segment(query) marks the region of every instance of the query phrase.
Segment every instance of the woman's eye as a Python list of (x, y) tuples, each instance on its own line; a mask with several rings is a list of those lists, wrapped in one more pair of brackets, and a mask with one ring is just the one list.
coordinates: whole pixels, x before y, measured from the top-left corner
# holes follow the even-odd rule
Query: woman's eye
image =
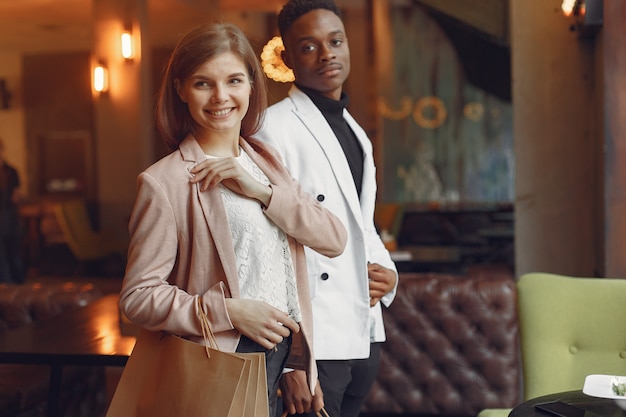
[(207, 87), (208, 85), (209, 84), (205, 81), (197, 81), (194, 85), (195, 87), (200, 88)]

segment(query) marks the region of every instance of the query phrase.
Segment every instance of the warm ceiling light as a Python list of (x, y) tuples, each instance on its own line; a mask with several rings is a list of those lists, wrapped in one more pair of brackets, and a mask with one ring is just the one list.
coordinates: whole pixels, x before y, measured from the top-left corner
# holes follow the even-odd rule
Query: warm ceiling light
[(93, 77), (93, 87), (96, 92), (106, 92), (108, 89), (108, 71), (104, 65), (100, 64), (94, 68)]
[(131, 59), (133, 56), (133, 41), (130, 32), (124, 32), (121, 36), (121, 46), (122, 56), (126, 59)]
[(269, 41), (263, 48), (261, 55), (261, 65), (266, 75), (275, 81), (282, 82), (291, 82), (295, 80), (295, 77), (292, 70), (286, 66), (281, 57), (281, 53), (284, 49), (282, 38), (278, 36), (276, 36)]

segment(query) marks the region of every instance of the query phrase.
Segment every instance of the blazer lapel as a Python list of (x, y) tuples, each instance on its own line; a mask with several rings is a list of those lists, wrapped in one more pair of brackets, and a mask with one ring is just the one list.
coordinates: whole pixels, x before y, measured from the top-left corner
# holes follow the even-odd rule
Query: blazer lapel
[[(202, 217), (200, 218), (195, 218), (194, 222), (205, 222), (208, 228), (209, 232), (207, 239), (212, 239), (222, 264), (228, 283), (232, 298), (238, 298), (240, 293), (238, 279), (236, 258), (226, 211), (221, 194), (220, 187), (213, 187), (205, 191), (200, 191), (200, 184), (194, 184), (193, 186), (196, 199), (201, 210), (199, 212), (194, 210), (192, 215)], [(181, 143), (179, 148), (182, 156), (185, 161), (190, 163), (189, 169), (207, 158), (202, 149), (193, 137), (189, 137)], [(196, 233), (202, 233), (202, 231), (196, 231)]]
[(353, 215), (360, 225), (363, 222), (360, 212), (359, 197), (356, 192), (352, 175), (343, 150), (332, 129), (320, 111), (305, 93), (293, 86), (289, 93), (295, 105), (294, 113), (301, 120), (303, 124), (319, 144), (329, 162), (335, 178), (343, 194), (348, 202)]

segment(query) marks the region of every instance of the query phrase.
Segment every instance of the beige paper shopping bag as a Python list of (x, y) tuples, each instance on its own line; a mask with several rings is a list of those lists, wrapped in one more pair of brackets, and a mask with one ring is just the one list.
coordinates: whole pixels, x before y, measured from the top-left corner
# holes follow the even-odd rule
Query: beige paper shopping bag
[(265, 355), (261, 353), (240, 354), (219, 351), (205, 315), (199, 303), (199, 317), (202, 324), (206, 346), (175, 336), (141, 329), (135, 347), (125, 367), (107, 413), (106, 417), (214, 417), (269, 417)]
[(250, 375), (247, 379), (248, 383), (245, 399), (244, 414), (247, 417), (269, 417), (269, 408), (265, 357), (265, 353), (247, 353), (245, 354), (238, 354), (250, 363)]
[[(211, 350), (208, 358), (205, 347), (178, 337), (142, 329), (138, 337), (137, 342), (123, 372), (107, 413), (107, 417), (165, 417), (180, 416), (197, 417), (220, 416), (244, 416), (240, 398), (245, 398), (248, 382), (244, 370), (247, 362), (245, 358), (216, 350)], [(240, 409), (239, 413), (232, 409)]]

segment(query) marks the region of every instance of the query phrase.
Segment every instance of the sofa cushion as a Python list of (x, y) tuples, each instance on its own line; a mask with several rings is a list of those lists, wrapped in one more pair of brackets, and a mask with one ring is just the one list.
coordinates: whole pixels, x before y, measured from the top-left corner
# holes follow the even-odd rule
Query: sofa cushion
[(515, 282), (510, 274), (486, 273), (464, 276), (429, 273), (401, 274), (396, 299), (384, 313), (387, 341), (383, 346), (380, 370), (363, 410), (372, 413), (409, 413), (425, 415), (474, 416), (484, 408), (512, 406), (520, 401), (520, 378), (517, 309)]

